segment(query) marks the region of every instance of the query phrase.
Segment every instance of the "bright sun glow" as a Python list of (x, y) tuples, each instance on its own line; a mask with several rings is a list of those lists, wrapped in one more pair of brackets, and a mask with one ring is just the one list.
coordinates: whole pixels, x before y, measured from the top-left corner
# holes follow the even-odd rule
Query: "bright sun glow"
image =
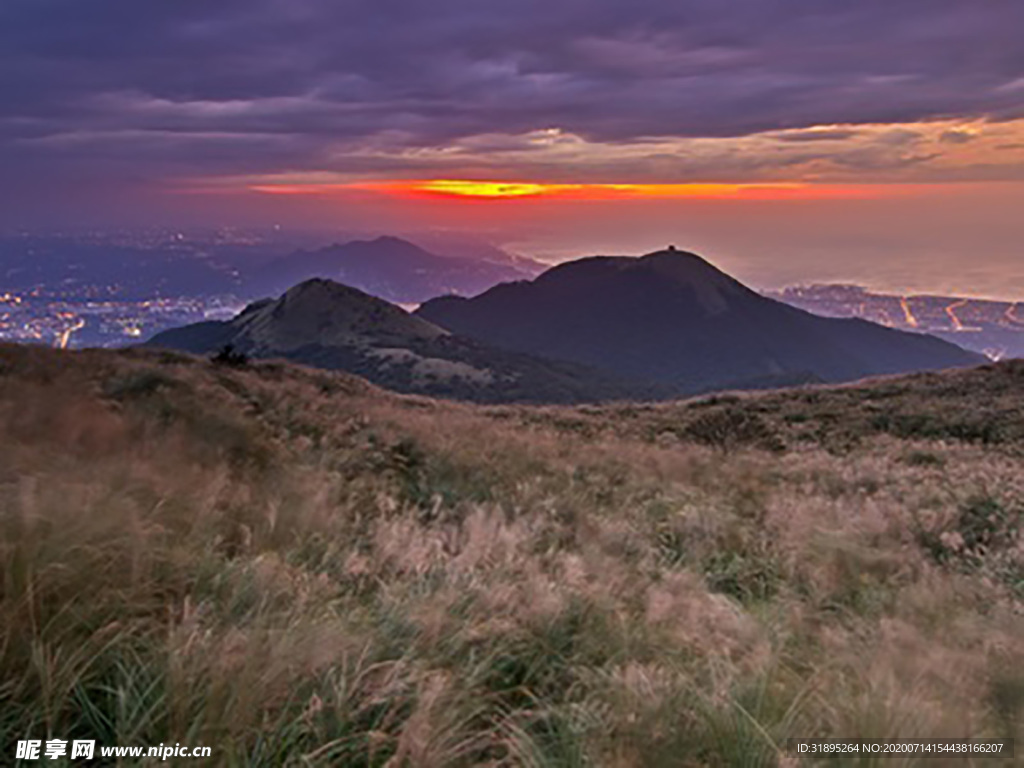
[(795, 183), (745, 184), (677, 183), (673, 184), (645, 183), (558, 183), (482, 180), (441, 179), (386, 182), (356, 185), (360, 188), (400, 194), (433, 195), (448, 197), (493, 199), (535, 197), (550, 197), (582, 199), (650, 198), (708, 198), (787, 193), (807, 186)]
[(460, 180), (431, 180), (419, 182), (405, 182), (409, 190), (423, 192), (465, 197), (503, 198), (546, 195), (558, 191), (577, 189), (579, 185), (556, 185), (539, 183), (517, 182)]
[(559, 183), (487, 180), (436, 179), (432, 180), (403, 180), (345, 183), (280, 183), (252, 185), (249, 189), (262, 193), (284, 195), (327, 195), (351, 192), (372, 192), (395, 196), (482, 200), (545, 198), (585, 200), (646, 199), (805, 199), (866, 196), (867, 190), (859, 185), (828, 185), (791, 182), (747, 183)]

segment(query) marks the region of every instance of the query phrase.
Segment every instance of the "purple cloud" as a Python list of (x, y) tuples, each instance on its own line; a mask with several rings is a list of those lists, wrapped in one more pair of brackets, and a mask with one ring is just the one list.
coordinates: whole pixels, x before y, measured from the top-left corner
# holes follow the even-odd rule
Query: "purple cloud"
[[(30, 177), (58, 180), (65, 172), (145, 179), (171, 175), (264, 173), (309, 169), (345, 171), (355, 162), (337, 147), (375, 141), (416, 150), (477, 136), (516, 135), (555, 126), (593, 141), (623, 142), (661, 136), (720, 137), (774, 131), (784, 143), (849, 138), (853, 129), (805, 133), (813, 125), (909, 122), (947, 117), (1003, 119), (1024, 115), (1024, 49), (1017, 38), (1024, 25), (1024, 5), (1017, 0), (990, 0), (982, 4), (953, 0), (862, 0), (856, 3), (824, 3), (819, 0), (675, 0), (521, 0), (510, 4), (469, 0), (235, 0), (152, 3), (135, 0), (5, 0), (0, 6), (0, 159), (9, 182), (0, 189), (5, 198)], [(892, 135), (891, 142), (912, 142), (914, 137)]]

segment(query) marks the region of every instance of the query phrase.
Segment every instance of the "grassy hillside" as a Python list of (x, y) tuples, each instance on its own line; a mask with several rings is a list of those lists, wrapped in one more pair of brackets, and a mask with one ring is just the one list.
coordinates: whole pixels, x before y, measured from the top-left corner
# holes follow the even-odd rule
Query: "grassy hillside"
[(6, 750), (17, 738), (95, 738), (102, 744), (209, 744), (216, 765), (577, 766), (776, 765), (785, 737), (1024, 736), (1024, 561), (1019, 530), (1024, 508), (1024, 363), (834, 388), (709, 398), (677, 404), (575, 408), (478, 407), (386, 394), (355, 378), (270, 362), (235, 369), (161, 351), (67, 353), (0, 346), (0, 741)]

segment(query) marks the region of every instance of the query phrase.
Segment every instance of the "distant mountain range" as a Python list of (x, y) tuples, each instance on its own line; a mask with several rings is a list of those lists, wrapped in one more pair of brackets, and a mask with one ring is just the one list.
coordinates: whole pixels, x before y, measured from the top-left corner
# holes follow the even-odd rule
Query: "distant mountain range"
[(396, 303), (415, 304), (443, 294), (473, 295), (502, 282), (533, 277), (543, 270), (543, 265), (525, 258), (513, 256), (495, 248), (488, 249), (481, 258), (478, 248), (474, 250), (475, 258), (436, 254), (404, 239), (386, 236), (370, 240), (357, 240), (310, 251), (298, 251), (265, 264), (248, 277), (244, 284), (247, 295), (277, 295), (295, 284), (316, 277), (332, 279)]
[(392, 236), (349, 240), (319, 248), (297, 248), (306, 238), (235, 243), (208, 239), (138, 237), (102, 238), (47, 236), (0, 236), (0, 287), (4, 290), (28, 290), (40, 288), (72, 298), (108, 295), (131, 299), (162, 297), (232, 295), (247, 299), (280, 294), (297, 283), (316, 277), (332, 278), (394, 302), (412, 304), (451, 292), (471, 296), (501, 282), (537, 276), (545, 265), (470, 238), (434, 233), (415, 234), (416, 242)]
[(592, 257), (556, 266), (534, 280), (499, 285), (474, 298), (441, 297), (422, 304), (416, 315), (450, 330), (502, 348), (594, 366), (625, 378), (663, 384), (683, 393), (725, 388), (752, 388), (804, 382), (839, 382), (880, 374), (973, 365), (986, 359), (936, 338), (894, 330), (858, 319), (823, 318), (757, 294), (695, 254), (669, 249), (639, 258)]
[(844, 284), (819, 284), (793, 287), (764, 294), (816, 314), (831, 317), (856, 317), (900, 329), (933, 335), (994, 359), (1024, 358), (1024, 308), (1021, 303), (956, 296), (930, 295), (907, 295), (876, 293), (859, 286)]
[(348, 371), (395, 391), (482, 402), (525, 402), (568, 403), (658, 396), (657, 388), (618, 381), (613, 376), (574, 363), (546, 360), (525, 354), (496, 349), (479, 342), (453, 334), (386, 301), (333, 281), (316, 278), (295, 286), (279, 298), (255, 302), (230, 321), (203, 322), (160, 333), (147, 344), (204, 354), (230, 346), (235, 353), (258, 358), (283, 358), (321, 368)]
[[(985, 362), (983, 357), (936, 338), (889, 329), (862, 320), (823, 318), (759, 295), (694, 254), (669, 249), (639, 258), (593, 257), (554, 267), (534, 280), (502, 284), (474, 298), (447, 296), (428, 301), (413, 314), (360, 290), (321, 278), (304, 281), (277, 298), (255, 302), (231, 321), (199, 323), (159, 334), (148, 344), (207, 354), (230, 344), (236, 351), (259, 358), (280, 357), (324, 368), (345, 370), (397, 391), (488, 402), (570, 402), (671, 397), (716, 389), (761, 388), (803, 383), (847, 381), (878, 374), (968, 366)], [(370, 241), (390, 250), (395, 244)]]

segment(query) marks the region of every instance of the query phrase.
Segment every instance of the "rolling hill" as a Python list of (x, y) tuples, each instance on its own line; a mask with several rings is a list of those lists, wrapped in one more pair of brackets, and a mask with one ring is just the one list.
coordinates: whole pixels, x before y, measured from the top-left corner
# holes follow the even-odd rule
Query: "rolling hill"
[(253, 303), (231, 320), (198, 323), (158, 334), (146, 344), (196, 353), (212, 353), (230, 344), (236, 353), (257, 358), (283, 358), (317, 367), (352, 372), (391, 390), (482, 402), (529, 402), (564, 403), (652, 396), (657, 388), (626, 383), (576, 363), (547, 360), (534, 356), (492, 348), (483, 343), (451, 333), (388, 302), (351, 287), (323, 279), (311, 279), (292, 288), (277, 299), (268, 299)]

